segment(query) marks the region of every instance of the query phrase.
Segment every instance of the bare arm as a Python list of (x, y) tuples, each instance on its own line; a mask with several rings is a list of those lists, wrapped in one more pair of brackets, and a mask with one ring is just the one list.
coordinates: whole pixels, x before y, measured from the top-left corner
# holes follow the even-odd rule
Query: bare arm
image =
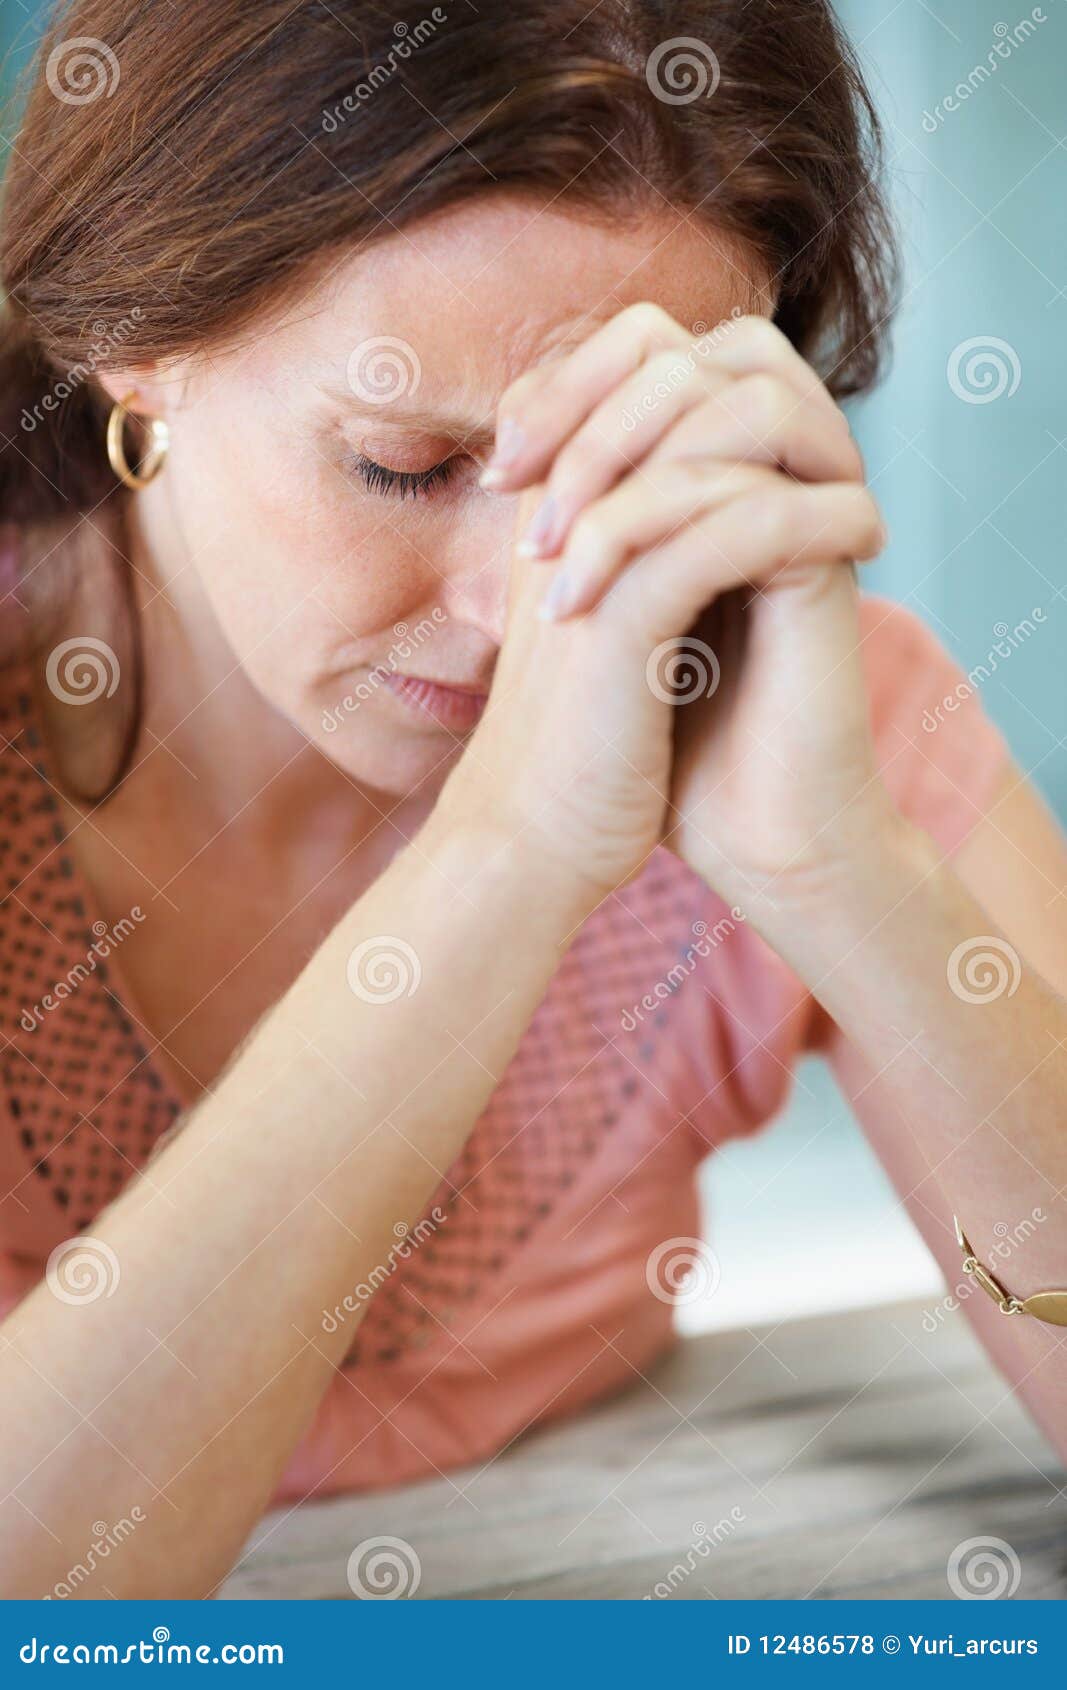
[[(518, 845), (491, 859), (498, 841), (443, 827), (436, 812), (422, 834), (345, 917), (175, 1139), (96, 1223), (92, 1235), (113, 1251), (121, 1270), (114, 1295), (73, 1307), (41, 1283), (0, 1328), (0, 1497), (0, 1586), (6, 1596), (42, 1597), (84, 1554), (92, 1521), (131, 1518), (142, 1522), (79, 1593), (128, 1597), (204, 1595), (228, 1569), (352, 1340), (355, 1318), (327, 1336), (321, 1318), (387, 1257), (396, 1221), (416, 1222), (480, 1113), (560, 961), (562, 946), (586, 913), (572, 878), (524, 860)], [(357, 996), (345, 979), (354, 946), (376, 936), (411, 947), (407, 967), (418, 988), (389, 1002)]]
[(966, 1286), (959, 1303), (978, 1334), (1061, 1454), (1067, 1454), (1067, 1332), (1024, 1316), (1005, 1317), (980, 1289), (967, 1287), (951, 1218), (957, 1213), (978, 1256), (1019, 1298), (1043, 1289), (1067, 1288), (1067, 930), (1067, 845), (1038, 796), (1015, 769), (988, 817), (979, 822), (952, 864), (942, 863), (927, 837), (902, 824), (898, 840), (882, 859), (856, 864), (848, 883), (838, 886), (836, 909), (808, 925), (799, 949), (822, 1004), (837, 1024), (827, 1046), (835, 1071), (876, 1150), (952, 1287)]

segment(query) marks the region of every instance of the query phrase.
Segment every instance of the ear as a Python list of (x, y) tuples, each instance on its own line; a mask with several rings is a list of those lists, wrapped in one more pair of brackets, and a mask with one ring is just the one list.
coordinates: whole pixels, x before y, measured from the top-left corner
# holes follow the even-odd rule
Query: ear
[(173, 375), (165, 378), (158, 364), (118, 368), (111, 366), (95, 370), (95, 380), (112, 401), (125, 403), (132, 414), (166, 417), (174, 407), (180, 388)]

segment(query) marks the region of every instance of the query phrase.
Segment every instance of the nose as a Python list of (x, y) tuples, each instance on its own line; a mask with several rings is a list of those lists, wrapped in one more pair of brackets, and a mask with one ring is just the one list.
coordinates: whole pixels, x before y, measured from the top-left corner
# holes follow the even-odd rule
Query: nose
[(498, 648), (502, 644), (505, 630), (509, 572), (514, 542), (514, 500), (496, 497), (491, 520), (465, 525), (448, 547), (440, 596), (442, 606), (450, 618), (475, 629)]

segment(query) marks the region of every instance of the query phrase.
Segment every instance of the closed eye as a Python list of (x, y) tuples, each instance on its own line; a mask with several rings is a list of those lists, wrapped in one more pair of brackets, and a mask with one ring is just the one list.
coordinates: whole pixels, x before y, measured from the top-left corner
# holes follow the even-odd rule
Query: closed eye
[(351, 460), (351, 468), (368, 490), (376, 494), (401, 498), (412, 497), (446, 483), (455, 472), (458, 460), (455, 454), (426, 470), (416, 472), (393, 470), (363, 455), (358, 455)]

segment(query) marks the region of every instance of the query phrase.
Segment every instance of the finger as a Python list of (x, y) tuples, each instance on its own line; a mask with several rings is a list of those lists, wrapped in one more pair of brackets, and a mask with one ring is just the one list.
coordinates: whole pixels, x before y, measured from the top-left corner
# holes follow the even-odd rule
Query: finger
[(640, 391), (646, 372), (679, 366), (678, 354), (667, 354), (646, 363), (635, 384), (625, 384), (595, 411), (557, 455), (546, 484), (546, 491), (520, 543), (525, 556), (552, 557), (562, 551), (569, 558), (574, 524), (629, 471), (637, 489), (637, 502), (659, 498), (660, 477), (642, 473), (642, 460), (648, 469), (687, 458), (708, 466), (723, 461), (775, 466), (804, 481), (864, 480), (863, 459), (849, 432), (827, 427), (821, 403), (779, 378), (761, 373), (730, 382), (723, 376), (720, 390), (708, 395), (705, 375), (669, 388), (660, 413), (649, 412), (643, 434), (626, 433), (626, 419), (633, 415), (626, 397)]
[(649, 466), (670, 458), (695, 457), (774, 465), (803, 481), (864, 480), (863, 459), (850, 433), (826, 424), (824, 406), (811, 393), (799, 394), (794, 386), (776, 375), (759, 372), (727, 383), (713, 396), (691, 410), (659, 443), (649, 458)]
[(581, 513), (570, 532), (563, 555), (542, 602), (541, 615), (556, 621), (591, 609), (635, 555), (665, 543), (677, 530), (731, 498), (765, 485), (769, 490), (775, 479), (773, 472), (751, 466), (711, 466), (706, 462), (669, 461), (629, 477)]
[[(814, 373), (777, 328), (762, 318), (729, 320), (701, 339), (677, 341), (648, 357), (583, 417), (567, 439), (563, 415), (553, 415), (556, 456), (547, 471), (546, 494), (521, 541), (529, 555), (556, 556), (577, 514), (663, 443), (680, 417), (692, 415), (702, 396), (721, 392), (727, 413), (706, 444), (709, 455), (776, 463), (803, 479), (862, 479), (863, 463), (845, 418)], [(556, 401), (555, 387), (539, 388), (538, 399), (548, 408)], [(520, 409), (526, 417), (534, 414), (533, 393), (528, 391)], [(736, 336), (736, 343), (716, 339), (728, 331)]]
[(779, 478), (779, 487), (745, 492), (681, 527), (669, 540), (634, 560), (618, 579), (610, 596), (624, 612), (638, 614), (654, 637), (667, 638), (685, 631), (708, 603), (722, 592), (745, 585), (766, 590), (786, 581), (791, 570), (807, 565), (870, 560), (884, 547), (885, 534), (876, 502), (866, 488), (851, 482), (810, 486)]
[(496, 448), (481, 482), (493, 490), (514, 489), (543, 478), (559, 446), (568, 438), (596, 405), (638, 368), (650, 353), (665, 347), (686, 345), (691, 337), (664, 310), (651, 304), (638, 304), (618, 313), (567, 356), (550, 366), (550, 379), (535, 389), (508, 388), (499, 404)]
[(749, 315), (725, 321), (709, 334), (709, 360), (714, 366), (735, 377), (763, 372), (777, 375), (821, 407), (835, 427), (849, 431), (848, 421), (820, 378), (775, 323), (760, 315)]
[(678, 348), (653, 355), (597, 405), (557, 452), (548, 473), (545, 493), (521, 542), (525, 555), (547, 557), (557, 554), (578, 514), (642, 462), (664, 439), (682, 418), (718, 387), (729, 386), (728, 376), (698, 369), (691, 354)]

